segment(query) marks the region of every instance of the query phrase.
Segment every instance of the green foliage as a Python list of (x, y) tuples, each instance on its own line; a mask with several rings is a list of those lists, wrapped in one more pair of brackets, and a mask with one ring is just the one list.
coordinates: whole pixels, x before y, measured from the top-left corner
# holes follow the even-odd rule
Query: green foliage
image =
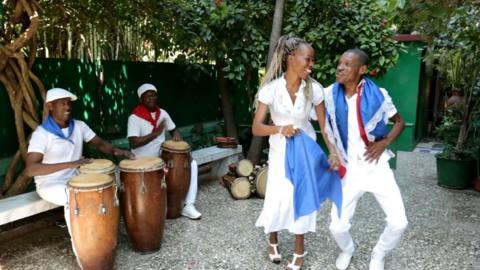
[(370, 55), (371, 60), (369, 65), (369, 69), (380, 76), (394, 65), (399, 56), (398, 51), (400, 47), (392, 38), (393, 32), (386, 27), (387, 24), (382, 15), (384, 11), (373, 1), (351, 1), (348, 7), (344, 6), (343, 1), (328, 1), (307, 0), (290, 2), (287, 11), (285, 24), (285, 32), (292, 32), (304, 38), (314, 45), (316, 62), (314, 68), (316, 78), (323, 82), (331, 80), (334, 76), (337, 63), (342, 53), (348, 49), (356, 47), (363, 49)]
[(443, 135), (450, 132), (456, 134), (456, 139), (453, 147), (448, 146), (453, 144), (445, 136), (447, 146), (444, 150), (444, 155), (454, 154), (458, 156), (472, 153), (478, 143), (480, 115), (480, 25), (478, 19), (480, 15), (480, 3), (471, 2), (460, 5), (450, 12), (450, 16), (444, 19), (444, 30), (434, 37), (427, 60), (435, 64), (439, 71), (450, 85), (463, 91), (465, 102), (464, 106), (448, 111), (441, 125), (437, 128), (437, 132)]
[(175, 36), (175, 44), (196, 63), (200, 61), (207, 62), (221, 60), (225, 62), (224, 72), (227, 79), (239, 81), (244, 79), (247, 69), (257, 69), (262, 65), (268, 46), (268, 38), (267, 34), (271, 23), (266, 17), (270, 16), (272, 8), (268, 1), (223, 1), (218, 7), (213, 1), (205, 0), (189, 1), (184, 10), (179, 10), (176, 17), (178, 21)]

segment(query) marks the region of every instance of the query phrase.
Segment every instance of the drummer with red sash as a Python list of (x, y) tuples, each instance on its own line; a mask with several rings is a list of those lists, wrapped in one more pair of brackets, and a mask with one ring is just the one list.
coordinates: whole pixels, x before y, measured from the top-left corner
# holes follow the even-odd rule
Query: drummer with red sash
[[(165, 139), (165, 130), (168, 130), (172, 136), (173, 140), (178, 141), (182, 139), (177, 129), (175, 124), (168, 113), (157, 105), (157, 90), (154, 85), (146, 83), (140, 86), (137, 91), (140, 102), (133, 110), (128, 119), (128, 126), (127, 135), (132, 152), (137, 156), (158, 157), (160, 153), (161, 146)], [(194, 205), (196, 199), (198, 184), (198, 166), (196, 161), (192, 160), (191, 165), (191, 175), (190, 184), (182, 212), (183, 216), (196, 220), (201, 218), (201, 213), (197, 211)]]
[(77, 100), (77, 96), (66, 90), (61, 88), (54, 88), (47, 91), (46, 96), (46, 104), (49, 114), (42, 124), (36, 128), (31, 137), (27, 152), (25, 173), (30, 177), (34, 177), (36, 186), (36, 191), (41, 198), (54, 204), (60, 205), (64, 205), (65, 219), (70, 235), (71, 233), (70, 218), (68, 204), (68, 196), (67, 183), (75, 174), (76, 169), (81, 165), (90, 162), (88, 159), (82, 158), (83, 142), (87, 143), (103, 153), (115, 156), (122, 156), (134, 159), (134, 155), (129, 151), (113, 147), (110, 143), (97, 136), (88, 126), (85, 122), (78, 120), (72, 118), (72, 101)]
[[(386, 226), (372, 252), (369, 270), (384, 269), (385, 257), (398, 243), (407, 226), (407, 221), (403, 201), (392, 171), (389, 166), (388, 160), (393, 157), (393, 153), (387, 149), (388, 145), (398, 137), (404, 128), (404, 121), (398, 112), (391, 98), (386, 90), (377, 86), (372, 80), (363, 75), (367, 70), (368, 55), (360, 49), (352, 49), (345, 52), (340, 59), (337, 68), (336, 76), (337, 82), (325, 89), (325, 105), (330, 129), (327, 128), (328, 136), (334, 141), (341, 156), (341, 160), (346, 166), (347, 172), (344, 178), (342, 187), (343, 197), (341, 216), (337, 216), (337, 207), (332, 205), (330, 230), (341, 251), (336, 261), (336, 269), (347, 269), (355, 250), (353, 241), (349, 231), (351, 225), (350, 220), (354, 214), (357, 201), (366, 192), (370, 192), (380, 205), (386, 216)], [(392, 129), (388, 132), (387, 125), (389, 120), (394, 123)]]

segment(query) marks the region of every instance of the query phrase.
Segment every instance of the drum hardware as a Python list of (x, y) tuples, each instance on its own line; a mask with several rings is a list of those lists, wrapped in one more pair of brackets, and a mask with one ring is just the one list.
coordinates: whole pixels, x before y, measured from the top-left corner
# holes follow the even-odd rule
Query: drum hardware
[(141, 187), (140, 191), (143, 195), (146, 191), (144, 176), (144, 172), (142, 170), (140, 173), (141, 181), (140, 179), (141, 183)]

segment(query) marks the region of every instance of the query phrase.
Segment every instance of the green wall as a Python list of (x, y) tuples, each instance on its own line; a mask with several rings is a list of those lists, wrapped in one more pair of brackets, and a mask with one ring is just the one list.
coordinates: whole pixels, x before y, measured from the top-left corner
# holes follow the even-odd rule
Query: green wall
[[(100, 135), (109, 139), (125, 137), (128, 117), (132, 109), (138, 102), (136, 91), (139, 85), (149, 82), (157, 86), (159, 105), (167, 110), (177, 125), (182, 126), (191, 125), (196, 123), (222, 120), (215, 70), (212, 66), (192, 66), (170, 63), (158, 63), (105, 61), (96, 64), (80, 60), (50, 59), (37, 59), (32, 69), (42, 81), (46, 89), (54, 87), (61, 87), (69, 90), (78, 95), (79, 99), (73, 104), (73, 114), (75, 118), (84, 120)], [(0, 113), (2, 121), (0, 121), (0, 158), (11, 156), (18, 148), (14, 123), (14, 117), (6, 91), (0, 83)], [(96, 75), (100, 70), (103, 70), (105, 81), (101, 88)]]
[(397, 64), (386, 73), (383, 77), (376, 80), (378, 84), (388, 90), (397, 109), (404, 119), (406, 123), (405, 129), (401, 135), (397, 140), (397, 150), (408, 151), (412, 151), (425, 133), (426, 127), (426, 103), (428, 100), (426, 89), (426, 80), (424, 76), (424, 71), (422, 67), (422, 56), (424, 49), (424, 45), (419, 42), (409, 42), (404, 44), (406, 45), (406, 51), (401, 53)]

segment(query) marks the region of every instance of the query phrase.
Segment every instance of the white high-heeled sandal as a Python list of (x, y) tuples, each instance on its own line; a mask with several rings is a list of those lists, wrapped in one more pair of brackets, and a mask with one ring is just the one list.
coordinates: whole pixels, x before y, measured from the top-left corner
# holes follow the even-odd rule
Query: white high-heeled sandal
[(302, 265), (295, 265), (297, 258), (304, 258), (307, 253), (306, 250), (304, 253), (300, 255), (295, 253), (293, 255), (293, 259), (291, 263), (286, 266), (292, 270), (300, 270), (303, 264), (302, 262)]
[(268, 241), (269, 246), (273, 248), (274, 254), (270, 254), (270, 249), (268, 252), (269, 257), (270, 261), (276, 264), (279, 264), (281, 262), (281, 258), (282, 258), (278, 251), (278, 243), (274, 244), (272, 244)]

